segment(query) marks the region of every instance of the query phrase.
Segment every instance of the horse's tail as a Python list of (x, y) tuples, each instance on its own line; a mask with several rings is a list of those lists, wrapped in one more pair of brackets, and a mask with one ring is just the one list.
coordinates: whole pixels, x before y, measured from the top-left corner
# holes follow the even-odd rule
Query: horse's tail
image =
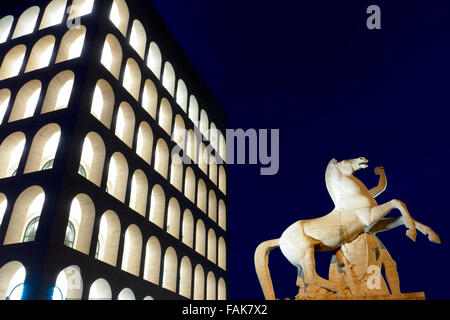
[(268, 264), (269, 262), (269, 255), (272, 250), (280, 246), (279, 239), (272, 240), (266, 241), (260, 244), (255, 251), (254, 260), (256, 272), (261, 286), (266, 300), (275, 300), (275, 295), (272, 281)]

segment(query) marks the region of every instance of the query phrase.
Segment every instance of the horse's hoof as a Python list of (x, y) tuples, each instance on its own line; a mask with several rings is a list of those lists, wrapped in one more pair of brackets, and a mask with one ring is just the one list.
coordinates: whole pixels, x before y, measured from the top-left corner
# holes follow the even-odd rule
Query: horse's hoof
[(417, 235), (416, 231), (414, 231), (410, 229), (406, 231), (406, 235), (413, 241), (415, 242), (416, 241), (416, 237)]
[(436, 233), (432, 233), (431, 235), (430, 233), (428, 237), (429, 241), (430, 241), (434, 243), (441, 244), (441, 241), (439, 237)]

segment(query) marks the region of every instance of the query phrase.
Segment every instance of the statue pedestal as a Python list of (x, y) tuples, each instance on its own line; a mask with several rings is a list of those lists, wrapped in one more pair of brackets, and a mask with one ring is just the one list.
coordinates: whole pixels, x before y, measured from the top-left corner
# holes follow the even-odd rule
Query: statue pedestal
[(423, 292), (416, 292), (414, 293), (408, 293), (389, 295), (368, 296), (358, 297), (343, 297), (329, 298), (326, 300), (426, 300), (425, 293)]

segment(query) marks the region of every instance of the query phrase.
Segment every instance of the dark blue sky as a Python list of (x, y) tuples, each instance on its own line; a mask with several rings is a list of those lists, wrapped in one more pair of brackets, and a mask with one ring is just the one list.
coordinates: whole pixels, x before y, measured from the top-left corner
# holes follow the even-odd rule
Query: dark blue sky
[[(229, 173), (229, 249), (230, 295), (232, 299), (263, 299), (253, 264), (253, 256), (256, 246), (263, 241), (279, 237), (288, 226), (297, 220), (321, 216), (331, 211), (333, 206), (325, 188), (324, 173), (328, 161), (335, 156), (339, 160), (363, 156), (370, 159), (371, 168), (357, 174), (370, 188), (378, 182), (372, 171), (378, 165), (385, 165), (389, 188), (377, 199), (381, 203), (397, 198), (405, 202), (414, 218), (432, 227), (441, 236), (442, 245), (432, 244), (420, 233), (415, 244), (406, 237), (404, 226), (379, 236), (397, 262), (402, 292), (425, 291), (428, 299), (449, 299), (448, 278), (450, 219), (448, 205), (450, 155), (449, 148), (449, 91), (450, 25), (448, 17), (450, 1), (295, 1), (281, 0), (274, 2), (226, 0), (199, 0), (181, 1), (151, 0), (158, 10), (229, 117), (231, 128), (255, 128), (280, 129), (281, 140), (280, 173), (274, 177), (260, 177), (258, 166), (231, 166)], [(296, 269), (276, 250), (270, 255), (270, 266), (277, 296), (281, 298), (296, 296)], [(371, 31), (366, 28), (366, 8), (372, 4), (380, 5), (382, 12), (382, 30)], [(330, 257), (328, 253), (317, 253), (318, 272), (326, 277)], [(388, 216), (399, 216), (398, 210)]]

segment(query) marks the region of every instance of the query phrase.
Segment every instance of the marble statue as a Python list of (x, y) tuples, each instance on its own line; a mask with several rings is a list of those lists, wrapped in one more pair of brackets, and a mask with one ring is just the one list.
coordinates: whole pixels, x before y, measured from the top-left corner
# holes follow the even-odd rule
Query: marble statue
[[(368, 160), (363, 157), (355, 159), (340, 161), (333, 159), (329, 162), (325, 173), (326, 186), (335, 206), (332, 212), (319, 218), (297, 221), (285, 230), (279, 239), (265, 241), (257, 247), (255, 254), (255, 268), (266, 300), (275, 300), (275, 295), (268, 265), (269, 252), (278, 246), (284, 255), (298, 270), (297, 286), (299, 286), (299, 293), (296, 299), (319, 299), (360, 298), (372, 296), (386, 296), (390, 294), (394, 297), (400, 295), (399, 281), (395, 263), (386, 249), (376, 236), (378, 232), (390, 230), (403, 224), (407, 227), (406, 235), (415, 242), (416, 236), (416, 229), (428, 237), (431, 242), (440, 243), (439, 236), (429, 227), (413, 219), (404, 203), (398, 200), (393, 200), (380, 205), (374, 199), (385, 190), (387, 185), (384, 167), (377, 167), (374, 173), (380, 176), (379, 185), (369, 190), (354, 174), (357, 170), (368, 168)], [(334, 256), (330, 266), (329, 279), (322, 278), (316, 272), (314, 255), (315, 251), (334, 251)], [(393, 218), (383, 218), (394, 209), (399, 209), (401, 216)], [(390, 291), (381, 275), (381, 268), (384, 268)]]

